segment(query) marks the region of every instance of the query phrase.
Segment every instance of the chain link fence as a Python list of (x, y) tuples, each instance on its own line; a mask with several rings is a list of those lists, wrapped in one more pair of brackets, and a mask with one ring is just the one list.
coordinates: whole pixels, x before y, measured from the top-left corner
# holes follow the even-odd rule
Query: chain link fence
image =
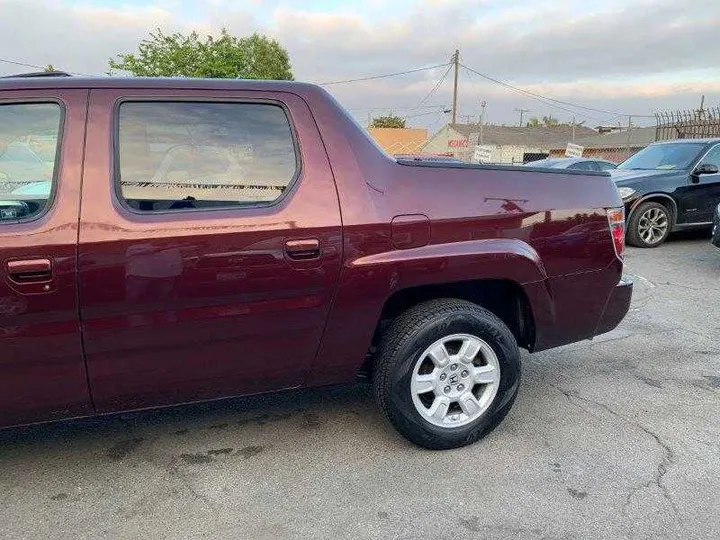
[(464, 162), (509, 165), (525, 164), (542, 159), (572, 155), (594, 160), (603, 160), (618, 164), (654, 142), (678, 139), (720, 137), (720, 107), (659, 113), (654, 117), (635, 117), (627, 118), (616, 126), (591, 129), (579, 124), (570, 125), (526, 127), (471, 124), (448, 124), (417, 149), (417, 154), (451, 156)]

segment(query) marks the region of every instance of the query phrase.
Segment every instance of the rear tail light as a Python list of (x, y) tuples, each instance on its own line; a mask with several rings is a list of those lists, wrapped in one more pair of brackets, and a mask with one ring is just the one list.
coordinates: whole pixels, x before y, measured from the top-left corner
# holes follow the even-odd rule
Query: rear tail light
[(616, 255), (621, 260), (623, 259), (625, 246), (625, 217), (623, 208), (612, 208), (607, 210), (607, 217)]

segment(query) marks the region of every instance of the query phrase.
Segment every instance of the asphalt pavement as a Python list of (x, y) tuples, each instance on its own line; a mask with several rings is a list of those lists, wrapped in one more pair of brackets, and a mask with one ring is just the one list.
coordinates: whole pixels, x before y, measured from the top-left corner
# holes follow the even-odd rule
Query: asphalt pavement
[(482, 442), (463, 449), (443, 452), (424, 451), (407, 443), (385, 423), (373, 405), (368, 385), (294, 392), (107, 418), (0, 431), (0, 539), (88, 538), (392, 539), (527, 539), (720, 538), (720, 250), (713, 248), (705, 235), (683, 235), (654, 250), (628, 249), (626, 272), (634, 276), (635, 292), (630, 314), (617, 330), (593, 340), (524, 357), (523, 381), (518, 400), (504, 423)]

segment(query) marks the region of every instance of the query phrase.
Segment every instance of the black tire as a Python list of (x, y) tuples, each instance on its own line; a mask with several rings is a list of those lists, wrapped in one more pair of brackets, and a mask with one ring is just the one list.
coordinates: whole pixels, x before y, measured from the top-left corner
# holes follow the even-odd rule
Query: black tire
[[(644, 202), (637, 207), (631, 214), (627, 224), (626, 242), (630, 245), (642, 248), (655, 248), (665, 242), (671, 230), (673, 222), (672, 217), (672, 212), (663, 204), (656, 202)], [(667, 227), (664, 233), (658, 240), (651, 242), (647, 242), (642, 238), (640, 230), (640, 222), (642, 217), (649, 211), (655, 209), (663, 214), (667, 224)]]
[[(374, 394), (381, 411), (398, 432), (415, 444), (428, 449), (437, 450), (456, 448), (476, 442), (495, 428), (509, 412), (519, 389), (521, 366), (518, 345), (512, 333), (500, 319), (487, 310), (467, 301), (454, 299), (440, 299), (419, 304), (402, 314), (392, 322), (382, 336), (374, 368), (373, 379)], [(410, 383), (414, 367), (419, 357), (429, 346), (445, 336), (450, 336), (459, 333), (476, 336), (486, 342), (496, 354), (500, 368), (500, 378), (497, 394), (482, 415), (466, 425), (449, 428), (437, 426), (426, 420), (418, 411), (413, 403)]]

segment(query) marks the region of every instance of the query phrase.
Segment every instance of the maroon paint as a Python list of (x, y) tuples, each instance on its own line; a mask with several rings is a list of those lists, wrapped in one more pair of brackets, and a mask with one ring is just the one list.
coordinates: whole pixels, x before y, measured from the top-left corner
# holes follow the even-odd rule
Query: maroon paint
[[(67, 89), (59, 93), (79, 95), (91, 87), (80, 231), (78, 278), (88, 375), (97, 412), (103, 412), (351, 380), (364, 360), (383, 305), (391, 295), (410, 287), (480, 279), (504, 279), (519, 285), (530, 303), (536, 331), (531, 348), (538, 350), (579, 340), (613, 328), (627, 311), (630, 288), (617, 286), (623, 267), (615, 255), (604, 208), (622, 206), (609, 178), (574, 174), (404, 166), (383, 155), (327, 93), (310, 85), (282, 82), (102, 79), (68, 79), (12, 81), (34, 96), (50, 85)], [(261, 209), (199, 211), (152, 215), (132, 213), (118, 203), (113, 191), (111, 138), (114, 106), (120, 98), (154, 98), (272, 100), (285, 103), (298, 136), (303, 172), (288, 196), (277, 206)], [(64, 220), (53, 222), (53, 236), (37, 236), (39, 246), (65, 240), (64, 254), (74, 254), (80, 143), (75, 141), (77, 155), (65, 161), (62, 195), (50, 217), (62, 214)], [(45, 295), (53, 307), (25, 323), (55, 314), (71, 325), (76, 303), (64, 304), (74, 292), (74, 257), (63, 258), (42, 248), (22, 250), (21, 259), (52, 258), (54, 276), (63, 276), (65, 297)], [(89, 413), (86, 388), (77, 388), (82, 371), (79, 336), (69, 331), (65, 337), (74, 354), (64, 353), (65, 369), (62, 397), (75, 399), (67, 414)], [(47, 343), (25, 339), (34, 359), (47, 366)], [(5, 225), (1, 228), (3, 257), (16, 258), (4, 237), (16, 238)], [(37, 371), (23, 371), (22, 385), (47, 380)], [(75, 112), (71, 128), (82, 133), (83, 117)], [(25, 225), (24, 233), (42, 234), (34, 224)], [(17, 413), (16, 400), (0, 409)], [(27, 326), (24, 332), (37, 338), (41, 331)], [(30, 420), (48, 417), (39, 407)], [(26, 403), (40, 402), (40, 391)], [(30, 298), (14, 291), (13, 300)]]
[[(0, 103), (36, 101), (58, 101), (64, 108), (63, 139), (59, 163), (58, 187), (54, 203), (48, 212), (35, 221), (0, 225), (0, 368), (0, 425), (31, 422), (92, 413), (82, 354), (77, 298), (77, 235), (87, 90), (77, 89), (6, 91), (0, 92)], [(46, 270), (46, 261), (51, 267), (51, 272), (30, 279), (25, 272)]]
[[(81, 216), (80, 249), (80, 286), (85, 348), (93, 397), (99, 412), (151, 406), (299, 386), (307, 374), (318, 348), (338, 276), (342, 253), (340, 210), (328, 159), (308, 106), (297, 96), (281, 92), (243, 91), (218, 91), (110, 90), (91, 91), (84, 196)], [(138, 214), (127, 210), (114, 199), (110, 140), (115, 106), (121, 98), (157, 99), (164, 97), (228, 100), (273, 100), (287, 105), (302, 152), (301, 174), (290, 194), (279, 205), (261, 209), (214, 210), (158, 214)], [(322, 257), (297, 257), (296, 247), (306, 248), (313, 239), (318, 241)]]

